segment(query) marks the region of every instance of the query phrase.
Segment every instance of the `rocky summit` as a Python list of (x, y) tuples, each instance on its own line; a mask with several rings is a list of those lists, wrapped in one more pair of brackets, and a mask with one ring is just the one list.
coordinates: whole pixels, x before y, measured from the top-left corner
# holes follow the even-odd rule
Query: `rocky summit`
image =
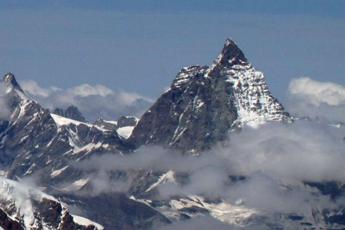
[(248, 61), (243, 53), (232, 39), (227, 39), (221, 52), (210, 67), (206, 66), (191, 66), (183, 68), (177, 75), (170, 87), (142, 117), (134, 130), (130, 139), (138, 146), (144, 144), (160, 144), (185, 151), (196, 152), (210, 148), (214, 143), (226, 139), (229, 132), (244, 125), (257, 126), (265, 122), (274, 121), (290, 121), (289, 116), (277, 99), (272, 96), (269, 90), (263, 74), (255, 69)]

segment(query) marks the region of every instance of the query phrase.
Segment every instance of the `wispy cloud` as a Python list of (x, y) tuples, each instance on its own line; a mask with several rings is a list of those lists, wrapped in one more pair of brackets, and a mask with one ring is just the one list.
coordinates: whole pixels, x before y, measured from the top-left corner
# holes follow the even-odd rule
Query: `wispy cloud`
[(308, 116), (312, 118), (317, 117), (335, 121), (345, 121), (345, 86), (338, 84), (330, 82), (325, 82), (317, 81), (307, 77), (300, 78), (294, 79), (290, 82), (289, 89), (289, 100), (288, 107), (289, 111), (295, 114), (302, 116)]
[[(297, 121), (293, 124), (284, 124), (274, 123), (265, 125), (258, 129), (245, 128), (238, 134), (233, 133), (227, 145), (222, 144), (198, 157), (182, 155), (176, 152), (155, 146), (150, 146), (143, 147), (136, 152), (125, 156), (115, 155), (108, 155), (100, 156), (78, 163), (77, 167), (89, 170), (101, 170), (106, 173), (117, 170), (132, 171), (144, 170), (163, 171), (172, 170), (178, 174), (183, 173), (188, 176), (188, 183), (181, 184), (167, 183), (157, 186), (162, 197), (200, 195), (208, 197), (221, 198), (233, 204), (240, 200), (247, 206), (266, 212), (301, 212), (310, 209), (314, 206), (331, 208), (344, 203), (339, 201), (335, 202), (331, 200), (329, 196), (324, 196), (317, 190), (305, 184), (305, 182), (319, 182), (332, 181), (345, 182), (345, 171), (343, 167), (345, 160), (345, 143), (343, 139), (345, 130), (331, 127), (326, 124), (303, 121)], [(244, 175), (245, 179), (235, 183), (230, 180), (229, 175)], [(98, 181), (108, 181), (109, 174), (101, 174), (101, 180), (97, 177)], [(133, 182), (128, 180), (128, 184)]]
[(55, 87), (42, 87), (36, 82), (31, 80), (21, 82), (22, 88), (41, 104), (49, 109), (53, 109), (57, 107), (65, 108), (70, 105), (74, 105), (78, 107), (87, 119), (91, 120), (95, 120), (100, 117), (107, 119), (115, 119), (122, 115), (134, 115), (138, 116), (145, 111), (152, 101), (151, 99), (138, 94), (119, 90), (115, 91), (103, 85), (94, 85), (84, 84), (71, 88), (63, 89)]

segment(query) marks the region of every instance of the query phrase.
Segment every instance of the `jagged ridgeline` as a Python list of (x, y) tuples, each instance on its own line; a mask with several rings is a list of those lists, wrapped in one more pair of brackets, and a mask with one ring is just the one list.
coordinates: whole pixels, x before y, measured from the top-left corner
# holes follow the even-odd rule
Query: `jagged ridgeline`
[[(254, 69), (243, 53), (232, 40), (227, 39), (221, 52), (211, 66), (191, 66), (183, 68), (177, 75), (170, 87), (142, 116), (139, 121), (134, 117), (126, 116), (114, 121), (100, 119), (93, 123), (88, 123), (77, 108), (57, 109), (52, 112), (44, 108), (21, 88), (12, 73), (6, 73), (3, 79), (6, 91), (3, 96), (9, 108), (9, 116), (0, 121), (0, 162), (9, 180), (32, 176), (39, 179), (35, 183), (45, 188), (47, 193), (52, 193), (82, 212), (84, 216), (100, 224), (106, 229), (147, 229), (169, 223), (173, 220), (213, 211), (206, 198), (184, 198), (180, 201), (163, 200), (157, 191), (157, 186), (167, 181), (180, 182), (173, 171), (162, 172), (149, 169), (111, 170), (112, 179), (118, 177), (130, 178), (131, 183), (126, 191), (102, 193), (95, 195), (89, 195), (95, 185), (91, 183), (90, 171), (73, 166), (79, 162), (108, 154), (116, 156), (123, 156), (136, 153), (136, 149), (144, 145), (158, 145), (189, 153), (199, 153), (212, 147), (215, 143), (225, 140), (230, 132), (245, 125), (256, 127), (263, 123), (272, 121), (281, 122), (290, 121), (290, 117), (284, 110), (283, 106), (271, 95), (262, 73)], [(2, 220), (11, 225), (11, 217), (20, 224), (24, 217), (17, 218), (1, 205), (1, 201), (10, 196), (4, 194), (0, 200), (0, 227)], [(39, 218), (47, 218), (36, 213), (45, 213), (44, 209), (54, 205), (63, 210), (62, 205), (51, 198), (49, 205), (43, 206), (35, 198), (31, 202), (38, 207), (27, 215), (35, 215)], [(58, 226), (64, 213), (60, 212), (60, 217), (48, 222), (53, 226)], [(75, 221), (68, 221), (74, 229), (80, 229)], [(21, 189), (18, 184), (6, 180), (3, 184), (12, 184)], [(150, 199), (151, 203), (144, 203), (145, 199)], [(30, 223), (26, 223), (30, 227), (21, 226), (31, 230)], [(43, 225), (46, 220), (36, 222)], [(190, 205), (188, 211), (183, 207)], [(8, 213), (1, 216), (2, 211)], [(166, 214), (173, 213), (172, 217)], [(184, 174), (182, 178), (189, 177)]]
[(130, 140), (138, 146), (145, 144), (161, 144), (186, 151), (196, 152), (210, 148), (215, 142), (224, 140), (231, 129), (246, 125), (256, 126), (267, 121), (290, 121), (289, 115), (284, 110), (283, 106), (271, 95), (262, 73), (256, 70), (248, 61), (243, 53), (232, 39), (227, 39), (221, 52), (210, 67), (206, 66), (192, 66), (183, 68), (177, 75), (170, 87), (141, 118), (138, 124), (134, 129)]
[[(114, 193), (88, 196), (91, 187), (87, 172), (72, 166), (77, 162), (87, 159), (95, 155), (100, 156), (104, 154), (125, 154), (133, 149), (125, 141), (128, 130), (138, 121), (133, 117), (122, 117), (117, 121), (99, 121), (93, 124), (64, 117), (71, 114), (66, 112), (60, 115), (52, 113), (30, 97), (20, 86), (11, 72), (4, 75), (5, 92), (2, 96), (7, 103), (9, 112), (8, 117), (2, 119), (0, 134), (0, 154), (1, 172), (0, 179), (5, 175), (8, 179), (0, 180), (0, 226), (6, 229), (98, 229), (141, 229), (145, 226), (152, 226), (155, 222), (162, 223), (170, 222), (165, 217), (150, 207), (130, 199), (123, 193)], [(35, 183), (61, 199), (66, 199), (65, 203), (72, 206), (81, 205), (76, 207), (81, 213), (83, 217), (70, 215), (67, 208), (52, 197), (48, 198), (32, 188), (13, 181), (29, 177), (36, 179)], [(99, 228), (97, 224), (84, 218), (88, 217), (93, 220), (97, 219), (103, 227)], [(118, 133), (126, 134), (122, 137)], [(72, 112), (77, 111), (73, 107)]]

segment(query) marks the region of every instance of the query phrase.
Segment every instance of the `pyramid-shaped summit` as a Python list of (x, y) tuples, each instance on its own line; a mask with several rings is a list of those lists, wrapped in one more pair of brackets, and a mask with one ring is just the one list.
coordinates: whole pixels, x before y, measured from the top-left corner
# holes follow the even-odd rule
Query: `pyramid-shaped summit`
[(3, 83), (4, 81), (5, 85), (8, 89), (13, 89), (20, 90), (18, 91), (24, 92), (16, 80), (16, 79), (13, 73), (9, 72), (5, 74), (3, 78)]
[(228, 134), (233, 128), (245, 125), (254, 126), (270, 121), (286, 121), (290, 119), (283, 107), (270, 93), (263, 74), (253, 68), (244, 55), (232, 39), (227, 39), (221, 52), (210, 67), (206, 66), (192, 66), (183, 68), (177, 75), (171, 86), (141, 118), (133, 132), (130, 140), (137, 145), (148, 144), (161, 144), (186, 151), (197, 152), (207, 149), (217, 142), (226, 139)]
[(248, 62), (243, 52), (242, 51), (236, 44), (233, 40), (228, 38), (225, 42), (224, 46), (220, 54), (214, 62), (214, 65), (225, 66), (229, 66), (239, 64), (244, 64)]

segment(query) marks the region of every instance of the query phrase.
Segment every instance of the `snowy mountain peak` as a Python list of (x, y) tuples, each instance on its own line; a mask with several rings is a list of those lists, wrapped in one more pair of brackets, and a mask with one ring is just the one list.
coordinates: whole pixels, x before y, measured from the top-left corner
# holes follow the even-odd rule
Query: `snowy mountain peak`
[(224, 46), (220, 54), (215, 60), (213, 65), (211, 69), (218, 69), (221, 67), (229, 67), (235, 65), (249, 64), (243, 52), (242, 51), (236, 44), (232, 39), (228, 38), (225, 42)]
[(14, 109), (16, 107), (22, 102), (31, 101), (30, 99), (23, 90), (17, 81), (14, 75), (10, 72), (9, 72), (5, 74), (3, 78), (3, 83), (5, 87), (7, 98), (8, 96), (8, 101), (10, 108)]
[(16, 80), (14, 74), (10, 72), (9, 72), (5, 74), (3, 78), (3, 82), (4, 82), (6, 87), (9, 89), (15, 89), (21, 91), (23, 94), (24, 92)]
[(141, 118), (138, 124), (134, 129), (130, 139), (139, 144), (161, 144), (180, 149), (189, 151), (193, 153), (210, 148), (215, 143), (226, 139), (229, 132), (235, 128), (247, 125), (255, 127), (270, 121), (290, 121), (289, 116), (277, 99), (272, 96), (269, 90), (263, 74), (255, 69), (249, 62), (242, 51), (233, 40), (227, 39), (221, 52), (210, 67), (206, 66), (192, 66), (184, 68), (178, 73), (171, 86)]

